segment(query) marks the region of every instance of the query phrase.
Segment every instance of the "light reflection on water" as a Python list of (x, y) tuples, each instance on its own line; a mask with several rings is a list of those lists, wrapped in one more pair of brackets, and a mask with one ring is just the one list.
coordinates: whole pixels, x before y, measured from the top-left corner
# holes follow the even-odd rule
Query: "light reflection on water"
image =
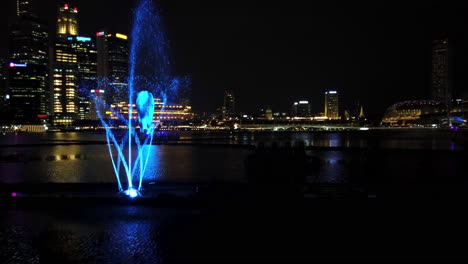
[[(196, 210), (182, 209), (160, 209), (137, 206), (108, 206), (110, 207), (80, 208), (75, 210), (41, 211), (0, 211), (0, 240), (3, 246), (0, 252), (2, 263), (161, 263), (166, 255), (166, 247), (177, 247), (179, 240), (171, 238), (178, 232), (172, 225), (176, 222), (182, 223), (189, 222), (200, 213)], [(179, 225), (177, 229), (183, 229)]]
[[(61, 145), (53, 145), (29, 146), (18, 147), (12, 146), (0, 148), (0, 182), (7, 183), (17, 183), (26, 182), (31, 183), (44, 182), (67, 183), (114, 183), (113, 170), (105, 144)], [(254, 152), (247, 148), (240, 148), (225, 146), (153, 145), (145, 147), (152, 148), (153, 155), (150, 157), (144, 179), (145, 182), (163, 181), (182, 182), (213, 181), (245, 181), (245, 158)], [(293, 146), (299, 142), (303, 142), (305, 146), (332, 147), (344, 146), (365, 148), (369, 147), (419, 149), (438, 149), (455, 150), (461, 148), (450, 141), (450, 135), (431, 131), (421, 134), (421, 130), (405, 133), (392, 133), (382, 136), (349, 133), (345, 132), (319, 133), (302, 132), (294, 133), (247, 133), (237, 136), (238, 143), (233, 139), (209, 139), (210, 143), (248, 144), (254, 145), (261, 140), (269, 145), (275, 144), (280, 147), (287, 145)], [(317, 177), (320, 181), (333, 182), (343, 182), (347, 176), (346, 165), (354, 161), (365, 162), (353, 152), (334, 150), (332, 151), (308, 151), (309, 154), (320, 158), (323, 165)], [(6, 136), (27, 144), (42, 142), (54, 142), (67, 139), (74, 141), (99, 141), (105, 135), (93, 134), (65, 133), (53, 133), (53, 134), (12, 135)], [(412, 156), (408, 166), (422, 166), (421, 161), (429, 158)], [(394, 164), (398, 157), (384, 157), (392, 160), (383, 163), (387, 166)], [(5, 137), (0, 137), (0, 142), (6, 143)], [(198, 142), (204, 144), (203, 140)], [(208, 135), (213, 137), (217, 135)]]

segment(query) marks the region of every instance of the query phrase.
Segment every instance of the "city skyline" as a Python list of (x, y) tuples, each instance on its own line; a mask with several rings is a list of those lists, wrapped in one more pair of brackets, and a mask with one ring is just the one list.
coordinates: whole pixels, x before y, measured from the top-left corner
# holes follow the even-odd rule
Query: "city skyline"
[[(440, 6), (441, 1), (431, 1), (416, 15), (417, 5), (411, 4), (404, 10), (399, 9), (400, 1), (389, 4), (378, 3), (371, 6), (361, 1), (352, 7), (345, 3), (333, 2), (316, 6), (327, 14), (309, 13), (300, 10), (300, 6), (281, 8), (277, 3), (262, 7), (260, 1), (249, 7), (242, 1), (232, 4), (183, 4), (177, 1), (159, 1), (175, 61), (173, 66), (178, 73), (190, 75), (192, 80), (192, 98), (194, 111), (212, 111), (222, 105), (224, 90), (232, 90), (236, 96), (236, 106), (240, 111), (249, 112), (256, 111), (259, 105), (270, 105), (273, 111), (285, 111), (296, 98), (305, 98), (311, 102), (312, 112), (320, 112), (323, 107), (323, 92), (329, 90), (340, 90), (345, 105), (353, 105), (359, 100), (369, 114), (381, 114), (387, 106), (403, 100), (431, 98), (430, 82), (431, 62), (431, 40), (442, 34), (449, 34), (454, 40), (454, 50), (457, 55), (454, 64), (454, 93), (466, 92), (468, 82), (463, 76), (466, 64), (463, 59), (468, 53), (464, 48), (460, 48), (468, 31), (460, 19), (462, 11), (468, 8), (464, 5), (451, 4)], [(111, 5), (109, 0), (95, 3), (90, 1), (79, 1), (80, 35), (91, 35), (104, 26), (115, 32), (128, 33), (129, 21), (121, 17), (131, 17), (132, 0), (125, 3), (129, 8)], [(40, 15), (49, 17), (49, 23), (54, 23), (47, 14), (56, 14), (56, 5), (52, 2), (39, 8)], [(431, 17), (440, 8), (446, 9), (441, 19), (435, 19)], [(403, 15), (396, 21), (392, 21), (390, 15), (393, 10)], [(352, 15), (344, 9), (355, 10), (361, 7), (367, 8)], [(16, 13), (10, 8), (7, 14), (11, 16)], [(56, 30), (55, 24), (49, 24), (50, 30)], [(319, 27), (313, 22), (320, 22), (324, 24)], [(333, 6), (336, 14), (330, 15)], [(349, 18), (349, 26), (343, 22)], [(5, 47), (3, 43), (1, 49), (3, 55)], [(364, 14), (366, 10), (373, 14)], [(450, 26), (452, 30), (444, 30)]]

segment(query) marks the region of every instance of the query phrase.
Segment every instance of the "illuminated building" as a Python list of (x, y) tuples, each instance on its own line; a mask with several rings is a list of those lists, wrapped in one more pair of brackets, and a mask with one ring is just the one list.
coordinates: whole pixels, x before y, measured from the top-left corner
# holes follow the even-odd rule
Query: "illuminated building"
[(233, 91), (226, 91), (224, 97), (224, 102), (222, 110), (222, 119), (231, 118), (233, 118), (235, 115), (235, 98), (232, 92)]
[(78, 119), (79, 107), (78, 109), (79, 99), (77, 86), (79, 77), (77, 55), (70, 42), (66, 39), (58, 39), (55, 44), (53, 58), (52, 56), (53, 61), (52, 82), (52, 98), (54, 119), (53, 121), (55, 125), (70, 125), (74, 120)]
[(297, 117), (307, 117), (311, 116), (311, 106), (308, 100), (301, 100), (293, 103), (291, 112), (292, 116)]
[(74, 36), (78, 35), (78, 10), (76, 6), (67, 3), (60, 6), (59, 7), (58, 11), (57, 30), (57, 34), (60, 35), (70, 36)]
[(265, 118), (268, 120), (273, 120), (273, 113), (270, 107), (268, 107), (265, 111)]
[(431, 87), (432, 99), (440, 102), (446, 105), (448, 105), (451, 100), (452, 93), (451, 89), (450, 76), (450, 57), (449, 40), (446, 38), (442, 39), (433, 41), (432, 46), (432, 62), (431, 83)]
[(58, 38), (55, 45), (53, 60), (52, 86), (53, 96), (53, 112), (55, 116), (54, 123), (59, 124), (69, 124), (74, 120), (82, 120), (88, 118), (87, 114), (91, 111), (90, 100), (90, 91), (97, 89), (96, 79), (97, 65), (97, 53), (94, 42), (91, 37), (75, 36), (70, 36), (66, 38)]
[(69, 3), (66, 3), (59, 6), (58, 10), (57, 25), (57, 37), (54, 44), (52, 60), (52, 105), (55, 125), (69, 125), (75, 120), (81, 120), (89, 118), (89, 114), (91, 110), (91, 90), (97, 90), (97, 84), (96, 80), (97, 70), (97, 51), (94, 38), (86, 36), (78, 36), (78, 10), (76, 6)]
[[(159, 98), (154, 98), (155, 106), (153, 122), (162, 122), (174, 120), (192, 120), (194, 116), (191, 110), (191, 106), (180, 105), (176, 105), (164, 104)], [(111, 110), (106, 112), (106, 118), (117, 120), (118, 118), (118, 114), (128, 117), (128, 110), (129, 106), (127, 102), (123, 102), (116, 104), (111, 104)], [(133, 105), (133, 119), (137, 120), (138, 116), (137, 109), (135, 105)]]
[(105, 101), (105, 91), (102, 89), (91, 89), (90, 91), (91, 95), (89, 98), (90, 102), (89, 107), (90, 107), (89, 111), (85, 114), (85, 119), (90, 120), (98, 120), (99, 118), (98, 111), (104, 118), (105, 112), (105, 108), (103, 104), (98, 108), (99, 107), (95, 104), (95, 100), (96, 101), (104, 103)]
[(104, 90), (108, 91), (106, 97), (106, 101), (112, 103), (118, 103), (126, 100), (128, 91), (128, 81), (127, 83), (128, 73), (129, 47), (128, 38), (127, 36), (119, 33), (113, 34), (102, 31), (96, 33), (97, 43), (97, 75), (104, 83)]
[(328, 91), (326, 92), (325, 93), (325, 106), (324, 110), (325, 112), (325, 116), (330, 119), (338, 119), (340, 118), (339, 113), (339, 99), (338, 92), (336, 91)]
[[(97, 84), (96, 80), (97, 72), (97, 52), (94, 39), (90, 37), (77, 36), (67, 37), (67, 39), (77, 57), (77, 66), (78, 80), (77, 84), (78, 106), (78, 119), (82, 120), (87, 119), (92, 119), (89, 114), (91, 110), (91, 102), (90, 91), (97, 90)], [(94, 118), (94, 113), (90, 115)]]
[(32, 13), (32, 1), (17, 1), (17, 16), (12, 18), (9, 22), (10, 44), (8, 68), (9, 82), (7, 94), (9, 98), (9, 110), (13, 119), (19, 122), (33, 123), (43, 121), (49, 115), (48, 100), (48, 30), (47, 24)]
[[(429, 113), (427, 109), (436, 109), (432, 108), (441, 104), (438, 101), (432, 100), (415, 100), (413, 101), (406, 101), (397, 103), (389, 107), (385, 112), (382, 122), (388, 125), (404, 125), (408, 123), (414, 122), (419, 119), (423, 112)], [(432, 112), (434, 110), (428, 110)]]
[(54, 125), (70, 125), (75, 120), (79, 119), (79, 101), (78, 87), (79, 77), (77, 48), (76, 39), (74, 36), (78, 35), (78, 24), (77, 17), (78, 11), (76, 7), (73, 7), (69, 4), (63, 4), (58, 7), (57, 28), (57, 36), (55, 41), (51, 58), (51, 84), (53, 121)]

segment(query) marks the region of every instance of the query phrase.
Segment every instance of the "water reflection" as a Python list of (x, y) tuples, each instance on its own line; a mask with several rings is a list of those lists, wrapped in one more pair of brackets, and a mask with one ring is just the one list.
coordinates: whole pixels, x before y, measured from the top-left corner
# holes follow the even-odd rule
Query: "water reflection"
[(157, 219), (147, 219), (151, 216), (144, 214), (142, 218), (141, 214), (140, 216), (142, 208), (127, 206), (129, 207), (122, 208), (126, 214), (116, 220), (109, 223), (109, 227), (105, 234), (109, 237), (103, 241), (104, 254), (108, 254), (113, 257), (109, 261), (109, 263), (160, 263), (161, 257), (158, 253), (159, 250), (157, 241), (160, 227)]
[[(19, 183), (24, 182), (33, 183), (42, 182), (73, 183), (77, 182), (90, 183), (115, 183), (112, 167), (106, 145), (102, 144), (72, 145), (14, 146), (0, 147), (0, 183)], [(153, 145), (144, 147), (152, 150), (152, 154), (149, 158), (148, 165), (144, 178), (144, 182), (170, 181), (176, 182), (217, 181), (237, 182), (246, 180), (245, 171), (245, 158), (252, 152), (251, 148), (247, 148), (225, 145), (215, 145), (211, 143), (228, 143), (222, 139), (211, 139), (208, 146), (204, 140), (196, 141), (204, 146), (170, 145)], [(259, 142), (265, 142), (267, 146), (272, 146), (274, 141), (277, 146), (294, 145), (301, 142), (307, 146), (365, 148), (373, 149), (377, 147), (388, 149), (438, 149), (457, 150), (461, 147), (451, 142), (451, 135), (441, 131), (412, 131), (403, 133), (396, 132), (375, 134), (352, 132), (329, 132), (325, 133), (317, 132), (278, 133), (266, 132), (237, 134), (237, 140), (232, 136), (233, 144), (247, 144), (255, 145)], [(344, 169), (347, 164), (340, 164), (340, 160), (348, 161), (354, 154), (348, 151), (338, 152), (324, 151), (316, 154), (326, 165), (320, 178), (325, 179), (329, 177), (333, 182), (339, 178), (339, 174), (346, 175)], [(86, 141), (103, 135), (95, 135), (72, 133), (59, 133), (48, 135), (32, 135), (32, 138), (46, 137), (50, 139), (71, 138)], [(418, 157), (414, 156), (408, 166), (417, 166)], [(392, 166), (391, 160), (396, 157), (391, 156), (382, 158), (390, 160), (385, 166)], [(209, 134), (212, 138), (221, 136), (217, 134)]]

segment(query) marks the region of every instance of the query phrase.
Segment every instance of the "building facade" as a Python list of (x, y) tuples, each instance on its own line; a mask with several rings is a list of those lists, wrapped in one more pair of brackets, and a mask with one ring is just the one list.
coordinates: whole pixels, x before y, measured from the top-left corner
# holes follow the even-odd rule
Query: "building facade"
[(16, 0), (16, 16), (18, 17), (22, 17), (31, 16), (33, 13), (34, 15), (34, 4), (35, 4), (34, 0)]
[(338, 119), (340, 118), (339, 111), (339, 96), (337, 91), (328, 91), (326, 92), (325, 93), (325, 105), (324, 112), (325, 116), (329, 119)]
[[(182, 121), (191, 120), (195, 117), (191, 110), (191, 106), (184, 105), (170, 104), (166, 104), (162, 102), (159, 98), (154, 98), (155, 106), (154, 114), (153, 118), (153, 122), (157, 123), (161, 122), (164, 123), (166, 121), (180, 120)], [(115, 120), (119, 120), (119, 115), (123, 115), (126, 119), (128, 116), (129, 104), (126, 102), (122, 102), (110, 105), (111, 109), (105, 112), (105, 117), (109, 119)], [(138, 118), (138, 114), (136, 109), (136, 105), (133, 105), (133, 113), (132, 118), (136, 121)]]
[(33, 12), (31, 1), (17, 1), (17, 16), (10, 19), (9, 23), (10, 47), (9, 51), (8, 74), (9, 78), (8, 87), (6, 94), (8, 102), (8, 110), (12, 119), (16, 122), (29, 123), (39, 123), (45, 121), (50, 112), (48, 90), (48, 27), (46, 22), (38, 18)]
[(78, 10), (76, 6), (65, 3), (58, 6), (57, 27), (57, 34), (51, 50), (50, 62), (51, 68), (51, 98), (52, 104), (53, 124), (57, 126), (69, 126), (76, 120), (80, 119), (80, 97), (78, 89), (79, 79), (79, 72), (78, 55), (77, 50), (80, 50), (77, 38), (78, 32)]
[(78, 119), (79, 108), (78, 107), (79, 103), (78, 90), (78, 62), (77, 55), (71, 44), (67, 38), (58, 37), (54, 45), (54, 48), (52, 56), (52, 91), (53, 113), (54, 117), (53, 122), (56, 125), (70, 125), (73, 121)]
[(235, 117), (235, 99), (234, 95), (232, 91), (225, 91), (222, 114), (222, 119), (233, 118)]
[(71, 4), (66, 3), (64, 4), (59, 6), (58, 10), (57, 29), (57, 34), (60, 36), (74, 36), (78, 35), (79, 30), (78, 23), (78, 9), (75, 5), (71, 5)]
[(67, 37), (73, 51), (77, 57), (77, 68), (78, 80), (77, 85), (78, 107), (78, 119), (82, 120), (87, 119), (92, 119), (93, 113), (90, 116), (92, 95), (89, 91), (95, 91), (97, 88), (97, 52), (95, 39), (91, 37), (77, 36)]
[(97, 44), (97, 74), (101, 87), (106, 93), (106, 100), (108, 104), (116, 104), (120, 102), (127, 101), (129, 67), (128, 63), (129, 59), (129, 47), (128, 38), (126, 35), (118, 33), (108, 33), (104, 31), (96, 32)]
[(445, 37), (444, 39), (434, 40), (432, 44), (432, 59), (431, 82), (431, 95), (432, 99), (447, 105), (449, 104), (452, 98), (452, 92), (450, 78), (451, 78), (450, 65), (450, 58), (449, 39)]
[(293, 117), (310, 117), (311, 115), (311, 106), (308, 100), (300, 100), (300, 101), (294, 102), (292, 108), (291, 113)]

